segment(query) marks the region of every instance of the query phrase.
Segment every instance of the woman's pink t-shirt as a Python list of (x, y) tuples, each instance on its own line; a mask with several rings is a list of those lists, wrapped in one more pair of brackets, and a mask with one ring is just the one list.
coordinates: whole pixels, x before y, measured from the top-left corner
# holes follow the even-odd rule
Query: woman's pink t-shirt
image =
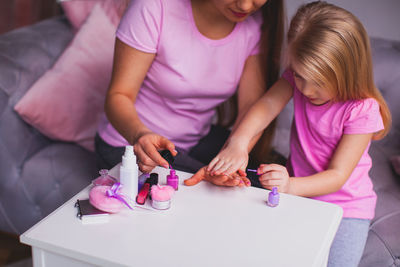
[[(237, 23), (233, 31), (223, 39), (213, 40), (204, 36), (198, 31), (193, 18), (190, 0), (133, 0), (120, 23), (116, 36), (123, 42), (143, 52), (156, 53), (155, 58), (139, 91), (135, 105), (140, 119), (148, 128), (174, 142), (176, 146), (186, 150), (190, 149), (203, 137), (208, 133), (215, 111), (215, 107), (226, 100), (236, 92), (246, 59), (251, 55), (257, 54), (262, 19), (259, 12), (254, 14), (243, 22)], [(114, 146), (124, 146), (128, 143), (112, 126), (103, 115), (99, 128), (99, 133), (103, 140)]]
[[(380, 112), (379, 102), (372, 98), (354, 101), (349, 101), (334, 103), (327, 103), (321, 106), (313, 105), (296, 87), (292, 71), (288, 70), (282, 76), (293, 86), (294, 112), (294, 118), (291, 131), (290, 144), (290, 155), (287, 167), (290, 175), (297, 177), (308, 176), (326, 170), (338, 144), (344, 134), (365, 134), (378, 132), (384, 128)], [(375, 210), (376, 197), (371, 180), (368, 173), (372, 165), (371, 159), (368, 153), (370, 142), (357, 165), (344, 185), (338, 192), (313, 198), (342, 206), (344, 213), (344, 217), (367, 219), (373, 219)]]

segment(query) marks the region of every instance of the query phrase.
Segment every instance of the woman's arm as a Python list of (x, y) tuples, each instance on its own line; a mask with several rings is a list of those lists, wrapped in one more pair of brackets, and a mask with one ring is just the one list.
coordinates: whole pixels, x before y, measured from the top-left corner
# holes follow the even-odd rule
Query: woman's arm
[(260, 181), (263, 186), (268, 189), (272, 189), (272, 187), (276, 186), (280, 192), (307, 197), (311, 197), (329, 194), (338, 191), (345, 183), (360, 160), (362, 155), (366, 149), (373, 135), (372, 133), (370, 134), (345, 134), (339, 143), (326, 170), (310, 176), (302, 177), (289, 177), (285, 167), (275, 164), (261, 165), (258, 170), (262, 174), (260, 177)]
[(163, 137), (151, 132), (140, 120), (134, 105), (137, 95), (145, 77), (155, 57), (155, 54), (143, 52), (129, 46), (116, 38), (113, 71), (110, 86), (106, 96), (105, 107), (106, 114), (110, 122), (119, 133), (131, 144), (135, 145), (135, 153), (139, 160), (139, 166), (142, 171), (150, 171), (157, 165), (168, 166), (168, 164), (160, 155), (156, 149), (168, 149), (176, 156), (175, 148), (172, 142)]

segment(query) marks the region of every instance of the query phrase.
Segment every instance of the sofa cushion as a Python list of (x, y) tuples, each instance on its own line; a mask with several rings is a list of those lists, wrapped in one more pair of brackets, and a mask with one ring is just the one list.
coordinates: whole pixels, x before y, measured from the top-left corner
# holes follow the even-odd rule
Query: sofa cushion
[(372, 38), (371, 41), (373, 61), (374, 76), (376, 85), (380, 90), (388, 105), (392, 115), (392, 128), (387, 137), (378, 142), (384, 146), (388, 154), (392, 155), (399, 154), (400, 148), (400, 108), (398, 108), (398, 104), (400, 97), (400, 42), (384, 40), (385, 39)]
[(100, 3), (100, 5), (112, 23), (116, 26), (118, 25), (121, 17), (125, 9), (128, 4), (129, 0), (66, 0), (61, 2), (61, 5), (69, 21), (76, 31), (83, 25), (86, 20), (96, 4)]
[(96, 177), (96, 169), (95, 158), (91, 153), (80, 147), (72, 144), (62, 143), (53, 143), (44, 147), (25, 161), (22, 170), (18, 165), (12, 164), (7, 167), (14, 175), (8, 176), (7, 179), (2, 179), (4, 182), (0, 190), (1, 199), (0, 208), (3, 217), (12, 227), (13, 232), (20, 233), (25, 231), (30, 227), (43, 218), (85, 187)]
[(373, 163), (370, 174), (374, 187), (374, 189), (378, 196), (375, 216), (371, 223), (369, 234), (364, 253), (359, 266), (364, 267), (380, 266), (384, 267), (395, 266), (400, 266), (400, 181), (399, 176), (395, 173), (390, 160), (394, 155), (400, 155), (400, 107), (397, 102), (400, 98), (400, 42), (394, 42), (386, 40), (373, 38), (371, 41), (374, 69), (374, 74), (375, 82), (387, 102), (392, 115), (393, 124), (389, 134), (382, 140), (373, 142), (369, 152), (373, 161)]
[(80, 29), (71, 43), (52, 68), (47, 71), (18, 102), (15, 109), (23, 119), (42, 133), (52, 139), (78, 143), (89, 150), (94, 151), (94, 138), (97, 128), (97, 123), (103, 109), (106, 90), (111, 78), (113, 50), (116, 26), (111, 24), (101, 7), (97, 5), (85, 23)]
[[(94, 158), (93, 154), (75, 145), (67, 144), (60, 149), (52, 148), (55, 144), (31, 126), (24, 122), (14, 110), (14, 106), (38, 78), (42, 76), (45, 71), (50, 68), (68, 44), (72, 38), (73, 34), (67, 21), (64, 17), (57, 17), (23, 28), (0, 35), (0, 231), (20, 234), (42, 218), (73, 194), (82, 189), (83, 183), (87, 185), (88, 181), (96, 176)], [(41, 167), (41, 173), (36, 167), (38, 161), (44, 161), (53, 162), (51, 166), (56, 166), (54, 162), (69, 162), (64, 156), (69, 155), (77, 160), (70, 162), (71, 174), (65, 176), (65, 187), (62, 181), (60, 190), (50, 190), (41, 197), (37, 193), (30, 195), (36, 181), (48, 181), (47, 184), (54, 184), (57, 177), (62, 177), (60, 166), (55, 172), (47, 170), (50, 165)], [(45, 200), (45, 196), (53, 200), (58, 199), (56, 204)], [(78, 179), (86, 182), (77, 181), (76, 185), (69, 184), (68, 179), (72, 182)], [(55, 149), (58, 153), (49, 153)], [(59, 155), (59, 159), (51, 158)]]

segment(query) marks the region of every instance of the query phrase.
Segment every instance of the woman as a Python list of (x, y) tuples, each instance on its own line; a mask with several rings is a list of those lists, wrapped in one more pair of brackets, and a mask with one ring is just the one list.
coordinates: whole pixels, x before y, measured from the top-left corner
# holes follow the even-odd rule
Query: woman
[[(110, 168), (120, 162), (125, 145), (133, 144), (141, 172), (149, 172), (157, 165), (167, 167), (167, 162), (159, 155), (158, 150), (168, 149), (175, 157), (174, 168), (193, 172), (208, 164), (223, 145), (230, 132), (225, 129), (212, 125), (216, 108), (233, 96), (237, 109), (234, 127), (248, 109), (278, 77), (283, 28), (283, 0), (202, 0), (133, 0), (129, 6), (117, 30), (112, 80), (106, 97), (105, 110), (106, 115), (101, 121), (96, 139), (96, 150), (101, 168)], [(225, 177), (226, 181), (222, 182), (212, 180), (212, 182), (225, 185), (238, 184), (241, 180), (234, 177)], [(221, 122), (227, 121), (222, 111)], [(253, 145), (259, 139), (258, 135), (253, 141)]]

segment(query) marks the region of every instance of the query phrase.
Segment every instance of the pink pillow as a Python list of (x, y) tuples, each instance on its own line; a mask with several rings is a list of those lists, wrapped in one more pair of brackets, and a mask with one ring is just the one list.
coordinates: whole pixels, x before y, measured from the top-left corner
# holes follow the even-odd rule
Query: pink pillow
[(66, 0), (61, 2), (62, 7), (66, 16), (75, 30), (79, 29), (85, 21), (96, 4), (99, 3), (112, 23), (117, 26), (123, 13), (129, 2), (129, 0)]
[(105, 94), (111, 78), (113, 51), (116, 27), (108, 19), (100, 5), (96, 5), (85, 23), (78, 32), (71, 43), (54, 65), (38, 80), (34, 84), (16, 105), (15, 109), (24, 120), (36, 128), (45, 135), (54, 139), (71, 142), (75, 142), (90, 150), (94, 150), (94, 138), (97, 128), (98, 120), (103, 108)]

